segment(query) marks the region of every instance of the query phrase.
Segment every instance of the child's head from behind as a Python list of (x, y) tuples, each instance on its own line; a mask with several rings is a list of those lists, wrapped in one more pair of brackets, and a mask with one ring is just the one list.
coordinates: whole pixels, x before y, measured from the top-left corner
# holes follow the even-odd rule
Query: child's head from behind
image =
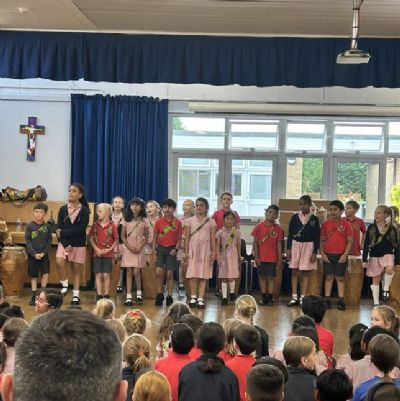
[(105, 221), (110, 220), (110, 217), (112, 213), (112, 208), (110, 204), (106, 203), (101, 203), (96, 206), (96, 212), (97, 216), (100, 221)]
[(247, 401), (279, 401), (283, 400), (284, 394), (283, 395), (284, 378), (283, 374), (277, 367), (265, 364), (260, 364), (262, 365), (253, 366), (248, 373), (246, 383), (246, 391), (245, 395)]
[(367, 354), (369, 353), (369, 344), (372, 339), (377, 335), (382, 334), (388, 334), (393, 336), (395, 335), (391, 332), (381, 327), (377, 326), (374, 326), (364, 331), (363, 336), (361, 342), (361, 348), (364, 353)]
[(125, 340), (127, 336), (127, 333), (123, 324), (119, 319), (110, 319), (106, 320), (107, 323), (112, 329), (116, 334), (120, 342), (123, 343)]
[(21, 318), (9, 318), (5, 323), (2, 330), (3, 332), (3, 340), (6, 344), (6, 345), (10, 347), (14, 347), (17, 340), (20, 335), (28, 326), (27, 322)]
[(22, 308), (18, 305), (13, 305), (8, 307), (3, 310), (3, 314), (7, 315), (9, 317), (16, 317), (20, 318), (25, 319), (25, 314)]
[(302, 336), (290, 336), (286, 341), (284, 345), (283, 351), (283, 355), (288, 366), (301, 367), (311, 370), (313, 370), (315, 366), (315, 356), (316, 348), (314, 342), (310, 338)]
[(224, 213), (224, 225), (230, 228), (234, 226), (236, 221), (236, 217), (234, 212), (229, 210)]
[(101, 318), (106, 320), (115, 318), (114, 317), (115, 311), (115, 306), (114, 302), (110, 299), (109, 299), (104, 298), (97, 301), (96, 306), (93, 311), (93, 313)]
[(34, 207), (34, 220), (38, 222), (42, 222), (48, 210), (48, 206), (44, 203), (42, 202), (38, 202)]
[(381, 305), (374, 308), (371, 313), (371, 326), (377, 326), (382, 327), (388, 330), (393, 332), (397, 337), (399, 334), (399, 328), (400, 320), (393, 308), (387, 305)]
[(251, 325), (255, 324), (254, 323), (254, 318), (258, 310), (257, 304), (255, 298), (250, 295), (245, 294), (245, 295), (240, 296), (236, 301), (235, 306), (235, 313), (239, 319), (242, 318), (249, 319)]
[(171, 391), (169, 382), (163, 374), (153, 370), (147, 372), (140, 375), (135, 384), (133, 395), (132, 399), (136, 401), (171, 401)]
[(317, 379), (315, 392), (316, 394), (315, 400), (320, 401), (345, 401), (352, 398), (353, 392), (353, 387), (349, 378), (346, 373), (341, 370), (335, 369), (330, 369), (321, 373)]
[(365, 325), (361, 323), (357, 323), (350, 328), (349, 333), (350, 352), (350, 356), (352, 360), (358, 360), (362, 359), (365, 355), (361, 347), (361, 343), (364, 332), (364, 331), (368, 329), (369, 328)]
[(180, 322), (181, 317), (187, 314), (191, 314), (191, 310), (190, 310), (189, 306), (182, 302), (174, 302), (170, 307), (167, 314), (164, 318), (160, 326), (158, 338), (160, 340), (167, 340), (170, 336), (173, 324)]
[(315, 346), (317, 353), (320, 349), (318, 334), (315, 327), (299, 327), (293, 331), (293, 335), (296, 336), (302, 336), (310, 338), (310, 339), (314, 342)]
[(147, 320), (145, 314), (141, 310), (135, 309), (128, 312), (120, 318), (125, 328), (128, 335), (137, 334), (141, 334), (145, 333)]
[(194, 346), (194, 333), (192, 329), (187, 325), (183, 323), (177, 323), (172, 327), (171, 340), (172, 350), (179, 354), (188, 354)]
[(260, 340), (260, 335), (257, 330), (257, 329), (252, 326), (246, 324), (242, 324), (234, 331), (234, 340), (237, 349), (241, 354), (246, 355), (250, 355), (255, 351)]
[(145, 203), (141, 198), (132, 198), (129, 202), (126, 209), (126, 213), (125, 220), (129, 222), (134, 218), (139, 218), (137, 217), (146, 218)]
[(287, 368), (285, 364), (282, 361), (270, 356), (264, 356), (266, 357), (261, 357), (257, 359), (253, 366), (264, 365), (270, 365), (275, 367), (279, 369), (283, 375), (284, 379), (284, 383), (285, 385), (289, 378)]
[(47, 288), (40, 292), (36, 299), (35, 304), (35, 311), (41, 314), (48, 312), (49, 310), (62, 308), (63, 300), (63, 296), (60, 290), (53, 288)]
[(198, 332), (198, 346), (205, 355), (217, 355), (224, 348), (225, 340), (225, 333), (223, 327), (219, 323), (213, 322), (208, 322), (203, 324), (200, 328)]
[(370, 340), (368, 347), (369, 353), (371, 356), (371, 360), (378, 369), (386, 375), (396, 366), (399, 360), (400, 354), (400, 350), (399, 343), (392, 336), (385, 334), (379, 334), (374, 337)]
[(179, 323), (183, 323), (190, 327), (194, 334), (196, 340), (197, 338), (197, 333), (203, 322), (201, 319), (191, 313), (183, 315), (179, 320)]
[(400, 390), (394, 382), (388, 381), (380, 381), (372, 386), (369, 390), (365, 398), (366, 401), (400, 401)]
[(225, 332), (225, 347), (224, 349), (227, 354), (232, 355), (232, 356), (236, 354), (235, 350), (234, 341), (234, 336), (237, 328), (243, 324), (240, 320), (233, 318), (229, 319), (226, 319), (223, 324), (223, 328)]
[(303, 301), (302, 308), (302, 312), (307, 315), (314, 319), (317, 324), (321, 323), (327, 310), (327, 306), (325, 300), (320, 296), (312, 295), (304, 296)]
[(292, 325), (292, 332), (296, 331), (298, 328), (303, 327), (310, 327), (315, 329), (315, 322), (313, 318), (307, 315), (301, 315), (295, 319)]
[(123, 345), (123, 357), (128, 366), (132, 368), (136, 372), (142, 369), (147, 368), (151, 366), (151, 346), (150, 342), (147, 338), (142, 335), (138, 334), (133, 334), (126, 339)]

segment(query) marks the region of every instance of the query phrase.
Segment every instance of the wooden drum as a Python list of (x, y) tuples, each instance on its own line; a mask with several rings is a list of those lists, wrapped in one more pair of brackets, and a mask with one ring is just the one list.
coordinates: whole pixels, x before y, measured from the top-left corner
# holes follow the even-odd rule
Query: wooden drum
[(119, 283), (120, 272), (121, 258), (117, 258), (113, 257), (112, 262), (112, 268), (110, 280), (110, 284), (109, 293), (114, 296), (116, 295), (116, 290)]
[(362, 266), (362, 261), (361, 257), (357, 256), (348, 256), (348, 268), (346, 272), (345, 279), (345, 302), (347, 306), (359, 306), (360, 302), (361, 294), (364, 280), (365, 270)]
[(20, 246), (5, 246), (3, 249), (1, 259), (1, 279), (5, 296), (20, 296), (22, 295), (25, 278), (27, 274), (27, 255), (24, 247)]
[(323, 263), (322, 259), (318, 254), (317, 261), (317, 270), (312, 270), (310, 273), (310, 277), (306, 295), (321, 295), (322, 291), (323, 284), (324, 278)]
[(393, 280), (390, 287), (390, 298), (389, 302), (390, 306), (398, 308), (399, 306), (400, 308), (400, 272), (395, 267), (395, 271), (394, 275)]
[(157, 294), (156, 277), (156, 261), (154, 255), (148, 254), (146, 257), (146, 263), (145, 267), (141, 269), (142, 281), (142, 287), (144, 292), (143, 295), (145, 299), (155, 299)]
[(283, 263), (281, 263), (280, 267), (276, 269), (276, 276), (274, 281), (274, 285), (273, 296), (275, 301), (278, 301), (281, 295), (282, 278), (283, 270)]

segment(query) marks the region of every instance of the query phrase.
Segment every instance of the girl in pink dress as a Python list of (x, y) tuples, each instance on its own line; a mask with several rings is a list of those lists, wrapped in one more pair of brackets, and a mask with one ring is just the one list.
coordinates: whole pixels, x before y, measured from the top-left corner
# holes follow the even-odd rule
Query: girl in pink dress
[[(122, 227), (124, 223), (124, 217), (123, 213), (124, 205), (125, 204), (124, 199), (120, 196), (115, 196), (112, 200), (112, 212), (111, 219), (116, 226), (118, 231), (119, 237), (119, 241), (117, 245), (114, 249), (114, 259), (115, 264), (121, 260), (121, 254), (122, 242), (121, 237)], [(120, 269), (119, 282), (116, 291), (118, 293), (123, 293), (123, 278), (124, 274), (123, 269)]]
[(145, 204), (143, 200), (139, 198), (133, 198), (128, 205), (125, 220), (125, 225), (123, 226), (121, 235), (123, 243), (122, 262), (122, 266), (127, 267), (127, 294), (125, 304), (127, 306), (132, 306), (132, 276), (134, 275), (137, 289), (136, 300), (138, 303), (142, 302), (141, 279), (141, 273), (140, 271), (146, 264), (144, 247), (147, 241), (148, 233), (148, 223), (146, 219), (145, 208)]
[(201, 197), (196, 200), (195, 206), (196, 208), (196, 215), (188, 219), (185, 229), (185, 253), (184, 257), (188, 259), (188, 266), (186, 276), (190, 281), (191, 298), (189, 302), (189, 306), (193, 307), (197, 306), (200, 310), (205, 308), (204, 296), (207, 282), (212, 276), (212, 264), (216, 257), (215, 250), (216, 246), (215, 241), (216, 225), (215, 221), (207, 216), (209, 208), (209, 204), (207, 199)]
[(218, 276), (222, 281), (222, 305), (224, 306), (228, 305), (227, 290), (228, 292), (228, 282), (229, 284), (230, 301), (236, 301), (235, 286), (235, 279), (240, 276), (241, 250), (241, 238), (240, 231), (235, 226), (236, 216), (233, 211), (228, 210), (224, 214), (224, 227), (216, 233), (217, 247), (217, 257), (219, 268), (219, 272)]

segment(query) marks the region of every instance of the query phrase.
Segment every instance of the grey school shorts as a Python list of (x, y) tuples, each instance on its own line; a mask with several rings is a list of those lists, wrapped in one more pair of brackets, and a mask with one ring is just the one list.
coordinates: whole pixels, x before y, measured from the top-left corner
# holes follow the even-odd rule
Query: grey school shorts
[(330, 263), (323, 262), (324, 271), (324, 275), (326, 276), (333, 275), (339, 277), (344, 277), (347, 269), (347, 261), (344, 263), (339, 263), (339, 260), (341, 256), (340, 254), (326, 254), (328, 258)]
[(257, 270), (260, 277), (276, 277), (276, 263), (266, 262), (260, 262), (260, 263)]
[(111, 273), (112, 269), (112, 258), (110, 257), (93, 257), (92, 262), (93, 269), (93, 273)]
[(174, 246), (168, 247), (164, 247), (159, 245), (156, 249), (157, 261), (156, 267), (159, 268), (165, 268), (170, 271), (174, 271), (178, 268), (177, 257), (175, 256), (170, 255), (170, 252), (175, 248)]

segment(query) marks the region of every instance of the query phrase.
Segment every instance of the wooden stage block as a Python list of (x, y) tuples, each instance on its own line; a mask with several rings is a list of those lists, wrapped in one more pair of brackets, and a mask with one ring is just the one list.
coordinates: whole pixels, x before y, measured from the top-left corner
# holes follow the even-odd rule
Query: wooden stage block
[(346, 306), (359, 306), (364, 279), (365, 274), (365, 270), (362, 266), (362, 262), (361, 257), (350, 256), (348, 260), (348, 268), (346, 272), (345, 279), (345, 300)]
[(322, 294), (324, 279), (323, 266), (322, 259), (318, 256), (317, 263), (317, 270), (312, 270), (311, 273), (308, 288), (306, 294), (307, 295), (320, 295)]
[(142, 284), (144, 293), (143, 294), (145, 299), (155, 299), (157, 294), (156, 277), (156, 263), (155, 259), (153, 255), (146, 255), (146, 266), (141, 270), (142, 280)]

